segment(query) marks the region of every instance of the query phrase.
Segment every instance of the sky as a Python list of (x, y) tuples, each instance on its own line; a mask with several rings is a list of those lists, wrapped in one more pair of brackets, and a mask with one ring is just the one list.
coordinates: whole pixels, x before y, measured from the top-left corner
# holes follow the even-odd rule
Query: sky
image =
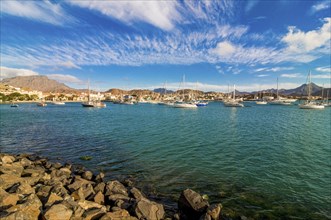
[[(182, 1), (111, 1), (65, 0), (25, 1), (3, 0), (0, 2), (1, 18), (1, 79), (18, 76), (37, 75), (46, 75), (50, 78), (60, 81), (73, 88), (87, 88), (88, 80), (92, 89), (103, 91), (113, 88), (130, 89), (153, 89), (163, 87), (174, 90), (185, 88), (222, 92), (227, 91), (229, 85), (235, 84), (239, 91), (256, 91), (262, 89), (276, 88), (278, 79), (280, 88), (288, 89), (297, 87), (306, 82), (307, 75), (311, 70), (313, 82), (323, 87), (331, 87), (331, 5), (330, 1), (284, 0), (254, 0)], [(185, 77), (185, 84), (181, 83)]]

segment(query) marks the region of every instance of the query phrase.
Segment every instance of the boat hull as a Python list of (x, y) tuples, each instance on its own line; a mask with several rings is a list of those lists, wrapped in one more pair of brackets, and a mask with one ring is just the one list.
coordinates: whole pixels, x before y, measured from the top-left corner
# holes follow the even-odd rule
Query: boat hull
[(196, 104), (182, 103), (175, 103), (173, 106), (176, 108), (197, 108), (197, 105)]
[(258, 105), (264, 105), (269, 104), (267, 102), (263, 101), (256, 101), (255, 103)]
[(312, 105), (306, 104), (303, 104), (299, 105), (299, 108), (304, 109), (324, 109), (325, 107), (326, 106), (320, 105), (314, 105), (316, 104)]

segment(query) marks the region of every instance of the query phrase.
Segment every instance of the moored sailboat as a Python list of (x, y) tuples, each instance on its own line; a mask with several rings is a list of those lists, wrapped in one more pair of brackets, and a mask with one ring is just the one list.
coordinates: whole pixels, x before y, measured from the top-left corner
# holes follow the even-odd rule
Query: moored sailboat
[(235, 84), (234, 86), (233, 95), (232, 99), (228, 99), (223, 102), (224, 104), (224, 106), (229, 107), (244, 107), (244, 105), (238, 101), (235, 97)]
[(311, 72), (309, 72), (307, 82), (308, 80), (307, 88), (308, 92), (307, 90), (308, 95), (307, 99), (303, 104), (299, 104), (299, 108), (304, 109), (324, 109), (325, 107), (325, 106), (312, 100), (311, 93)]

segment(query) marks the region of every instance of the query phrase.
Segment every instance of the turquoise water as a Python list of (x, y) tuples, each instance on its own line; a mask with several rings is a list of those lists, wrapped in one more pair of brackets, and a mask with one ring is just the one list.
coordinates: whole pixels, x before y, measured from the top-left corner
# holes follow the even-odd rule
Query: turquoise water
[[(215, 102), (206, 107), (195, 109), (180, 109), (164, 106), (147, 104), (133, 105), (116, 105), (108, 103), (107, 108), (101, 109), (82, 108), (80, 103), (68, 103), (64, 106), (49, 105), (43, 109), (33, 104), (22, 104), (17, 108), (12, 108), (8, 105), (0, 105), (1, 121), (1, 151), (11, 153), (33, 152), (52, 158), (59, 157), (63, 160), (82, 164), (90, 169), (104, 171), (109, 178), (132, 177), (147, 192), (165, 199), (168, 206), (176, 206), (175, 201), (183, 189), (190, 187), (203, 194), (208, 194), (212, 202), (221, 202), (227, 211), (232, 211), (256, 218), (267, 218), (331, 219), (331, 108), (320, 110), (303, 110), (295, 106), (260, 106), (247, 102), (248, 108), (225, 108), (221, 103)], [(90, 161), (81, 161), (78, 157), (88, 155), (94, 158)]]

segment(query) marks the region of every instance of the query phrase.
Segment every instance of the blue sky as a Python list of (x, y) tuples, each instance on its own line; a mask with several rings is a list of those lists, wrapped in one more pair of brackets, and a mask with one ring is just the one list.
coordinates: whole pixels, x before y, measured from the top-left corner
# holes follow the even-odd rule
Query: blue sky
[(330, 88), (331, 11), (330, 1), (264, 1), (260, 0), (234, 1), (223, 0), (217, 1), (89, 1), (68, 0), (60, 1), (21, 1), (5, 0), (0, 2), (1, 6), (1, 79), (21, 75), (45, 75), (75, 88), (84, 88), (89, 78), (93, 88), (102, 91), (111, 88), (131, 89), (136, 88), (152, 89), (162, 87), (166, 81), (168, 89), (177, 89), (184, 73), (187, 88), (195, 88), (206, 91), (227, 91), (228, 84), (236, 84), (236, 88), (242, 91), (275, 88), (278, 76), (281, 88), (293, 88), (305, 83), (308, 72), (312, 71), (313, 82)]

